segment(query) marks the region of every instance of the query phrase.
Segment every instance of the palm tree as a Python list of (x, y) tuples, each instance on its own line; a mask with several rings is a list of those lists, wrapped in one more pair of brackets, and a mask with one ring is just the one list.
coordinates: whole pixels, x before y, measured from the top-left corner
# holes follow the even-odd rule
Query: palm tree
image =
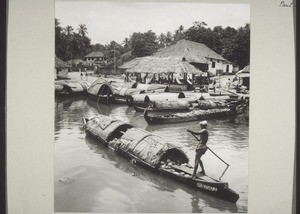
[(67, 53), (68, 53), (71, 60), (75, 58), (80, 57), (82, 50), (85, 48), (83, 43), (81, 41), (79, 34), (73, 34), (69, 41), (68, 40), (67, 49)]
[(87, 33), (87, 28), (85, 24), (79, 24), (79, 28), (77, 29), (79, 34), (80, 35), (84, 37)]
[(176, 34), (183, 33), (184, 29), (184, 26), (182, 25), (180, 25), (176, 31), (175, 29), (175, 32)]
[(73, 30), (73, 27), (68, 25), (69, 26), (66, 26), (64, 30), (67, 36), (70, 36), (73, 32), (74, 28)]

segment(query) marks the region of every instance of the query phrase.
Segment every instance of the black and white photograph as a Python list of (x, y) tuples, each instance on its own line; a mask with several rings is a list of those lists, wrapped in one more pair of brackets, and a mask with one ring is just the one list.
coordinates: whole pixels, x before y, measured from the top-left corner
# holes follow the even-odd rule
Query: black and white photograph
[(250, 4), (171, 3), (147, 2), (55, 1), (55, 86), (54, 211), (61, 212), (181, 213), (246, 213), (248, 209), (248, 164), (249, 136), (250, 76)]
[(6, 212), (30, 214), (51, 213), (225, 213), (273, 214), (296, 213), (296, 117), (296, 86), (295, 27), (296, 7), (295, 2), (286, 0), (220, 0), (216, 1), (198, 0), (111, 0), (42, 0), (10, 0), (7, 4), (6, 37), (0, 39), (7, 42), (3, 59), (5, 96), (5, 130), (4, 141), (5, 177)]

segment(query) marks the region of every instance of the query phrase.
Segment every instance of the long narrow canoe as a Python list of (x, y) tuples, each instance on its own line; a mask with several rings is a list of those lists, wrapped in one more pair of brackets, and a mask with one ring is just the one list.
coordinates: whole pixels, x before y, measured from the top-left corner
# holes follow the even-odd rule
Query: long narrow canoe
[(239, 195), (228, 187), (228, 183), (210, 177), (200, 173), (198, 173), (196, 179), (191, 179), (192, 171), (192, 167), (188, 164), (189, 160), (185, 153), (179, 148), (167, 142), (162, 138), (142, 129), (136, 128), (131, 125), (119, 120), (99, 114), (99, 115), (91, 119), (83, 118), (84, 126), (86, 133), (94, 137), (118, 154), (130, 159), (134, 163), (143, 166), (152, 171), (171, 178), (196, 189), (227, 201), (234, 203), (239, 199)]
[(177, 123), (195, 121), (204, 120), (209, 119), (224, 118), (231, 116), (233, 116), (244, 113), (246, 108), (247, 104), (241, 104), (234, 108), (226, 108), (214, 109), (200, 110), (202, 109), (197, 110), (193, 110), (189, 112), (179, 113), (165, 115), (149, 115), (147, 110), (144, 111), (144, 118), (148, 124), (154, 125), (155, 124), (166, 124)]
[(146, 110), (152, 112), (176, 112), (174, 113), (179, 112), (185, 112), (192, 111), (192, 107), (182, 108), (164, 108), (148, 107), (143, 107), (135, 105), (133, 105), (133, 109), (134, 108), (136, 112), (144, 112)]
[(190, 166), (186, 164), (184, 164), (179, 166), (177, 165), (172, 165), (169, 167), (165, 167), (160, 169), (161, 174), (169, 177), (179, 181), (186, 184), (187, 185), (197, 189), (203, 192), (205, 192), (220, 198), (222, 198), (226, 200), (231, 202), (235, 202), (239, 199), (239, 195), (234, 191), (229, 188), (227, 182), (223, 182), (219, 180), (210, 177), (199, 172), (196, 176), (196, 179), (191, 179), (191, 176), (193, 172), (193, 167)]

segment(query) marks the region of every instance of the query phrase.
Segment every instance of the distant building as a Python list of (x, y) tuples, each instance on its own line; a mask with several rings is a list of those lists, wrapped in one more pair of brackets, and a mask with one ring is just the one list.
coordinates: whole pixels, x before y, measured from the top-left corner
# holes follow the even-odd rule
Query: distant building
[(55, 79), (59, 79), (68, 78), (68, 73), (70, 66), (70, 65), (59, 58), (57, 57), (55, 57)]
[(104, 61), (104, 53), (100, 51), (94, 51), (90, 53), (84, 57), (86, 62), (91, 63), (89, 64), (100, 63)]
[(77, 67), (83, 63), (84, 61), (81, 59), (74, 59), (67, 61), (68, 64), (73, 67)]
[(248, 91), (250, 88), (250, 65), (248, 65), (243, 68), (243, 69), (236, 73), (236, 78), (238, 79), (238, 83), (243, 85), (247, 87)]
[(205, 72), (207, 71), (215, 75), (224, 73), (231, 74), (233, 71), (233, 64), (203, 44), (183, 39), (174, 44), (169, 46), (165, 48), (160, 49), (152, 56), (159, 57), (177, 57), (188, 62), (193, 65), (200, 70)]

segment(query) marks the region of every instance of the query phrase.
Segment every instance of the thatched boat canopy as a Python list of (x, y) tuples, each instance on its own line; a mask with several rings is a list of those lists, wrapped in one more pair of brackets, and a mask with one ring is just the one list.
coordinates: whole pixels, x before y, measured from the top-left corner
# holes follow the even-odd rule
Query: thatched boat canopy
[(87, 132), (91, 134), (95, 137), (99, 139), (117, 152), (120, 152), (134, 159), (138, 162), (149, 166), (155, 168), (159, 166), (161, 161), (173, 161), (176, 163), (188, 163), (188, 158), (184, 152), (180, 149), (165, 141), (160, 137), (156, 135), (150, 133), (144, 130), (139, 128), (135, 128), (131, 125), (107, 116), (99, 114), (99, 115), (93, 118), (88, 120), (85, 126)]
[(58, 91), (62, 90), (62, 86), (64, 88), (68, 88), (70, 91), (75, 92), (86, 91), (88, 89), (89, 85), (89, 83), (85, 81), (69, 80), (57, 80), (59, 81), (55, 81), (55, 87), (57, 90)]
[(236, 73), (236, 76), (242, 78), (246, 77), (250, 77), (250, 65), (245, 66), (242, 70), (241, 70)]
[(101, 140), (106, 142), (111, 140), (115, 137), (118, 137), (115, 133), (120, 130), (133, 127), (131, 125), (126, 123), (122, 121), (111, 118), (104, 115), (99, 114), (99, 115), (95, 117), (88, 121), (86, 128), (92, 135)]
[(120, 139), (115, 142), (118, 144), (118, 149), (130, 155), (145, 164), (151, 167), (155, 168), (159, 166), (161, 161), (171, 160), (175, 162), (184, 163), (188, 163), (188, 158), (184, 152), (180, 149), (166, 142), (160, 137), (152, 134), (142, 129), (136, 128), (129, 128)]
[(101, 78), (99, 78), (93, 82), (90, 86), (87, 92), (90, 94), (98, 96), (99, 95), (109, 95), (114, 94), (114, 90), (110, 83), (106, 80)]
[(88, 93), (95, 95), (113, 95), (111, 94), (118, 95), (122, 95), (125, 91), (130, 89), (135, 90), (137, 86), (137, 83), (132, 82), (128, 82), (111, 80), (103, 78), (98, 78), (92, 83), (88, 90)]
[(183, 74), (185, 73), (190, 74), (202, 74), (203, 72), (192, 65), (186, 61), (182, 60), (182, 58), (174, 57), (157, 57), (150, 56), (146, 57), (136, 58), (126, 63), (121, 67), (126, 68), (127, 68), (126, 72), (133, 73), (140, 73), (159, 74), (163, 73), (166, 74), (170, 73)]
[(169, 46), (165, 48), (160, 49), (152, 56), (159, 57), (172, 57), (185, 58), (187, 62), (194, 63), (208, 63), (209, 59), (213, 58), (218, 60), (227, 61), (227, 60), (223, 58), (223, 57), (212, 50), (205, 45), (200, 43), (195, 42), (183, 39), (174, 44)]
[(132, 101), (134, 104), (141, 103), (146, 103), (148, 104), (149, 102), (160, 101), (177, 100), (180, 98), (185, 98), (185, 94), (182, 92), (178, 93), (148, 93), (136, 94), (132, 95)]

